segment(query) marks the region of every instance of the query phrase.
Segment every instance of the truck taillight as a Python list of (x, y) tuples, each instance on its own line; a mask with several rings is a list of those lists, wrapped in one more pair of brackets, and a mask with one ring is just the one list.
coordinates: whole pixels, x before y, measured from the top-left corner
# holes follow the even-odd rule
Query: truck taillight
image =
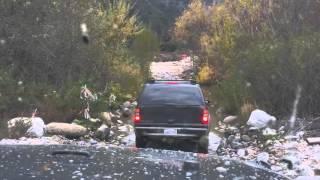
[(134, 113), (133, 120), (134, 123), (139, 123), (141, 121), (140, 110), (139, 108), (136, 108)]
[(201, 123), (204, 124), (208, 124), (210, 119), (210, 115), (208, 109), (206, 108), (204, 109), (203, 110), (201, 119)]

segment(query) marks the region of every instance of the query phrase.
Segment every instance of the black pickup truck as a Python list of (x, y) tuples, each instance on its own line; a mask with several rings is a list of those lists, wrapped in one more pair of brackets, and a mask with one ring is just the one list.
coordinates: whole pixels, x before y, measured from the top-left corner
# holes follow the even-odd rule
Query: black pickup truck
[(140, 148), (146, 147), (146, 146), (150, 140), (160, 140), (165, 141), (169, 139), (178, 140), (190, 140), (191, 142), (195, 142), (195, 147), (199, 153), (208, 153), (208, 139), (210, 116), (207, 105), (209, 101), (205, 101), (200, 86), (194, 81), (162, 80), (151, 80), (145, 84), (138, 100), (138, 105), (133, 116), (136, 138), (136, 146)]

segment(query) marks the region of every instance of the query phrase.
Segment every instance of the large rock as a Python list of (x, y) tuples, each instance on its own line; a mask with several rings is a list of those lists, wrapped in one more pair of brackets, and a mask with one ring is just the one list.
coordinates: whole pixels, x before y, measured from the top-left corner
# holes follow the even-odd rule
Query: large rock
[(261, 129), (266, 127), (271, 123), (276, 121), (276, 118), (261, 110), (257, 109), (253, 111), (252, 111), (248, 121), (247, 120), (247, 125)]
[(132, 112), (132, 110), (128, 108), (124, 108), (122, 111), (122, 115), (123, 117), (127, 117), (131, 116)]
[(25, 136), (25, 134), (27, 131), (32, 125), (31, 118), (23, 117), (18, 117), (13, 119), (12, 119), (8, 121), (8, 132), (9, 138), (19, 138), (23, 136)]
[(101, 140), (107, 140), (109, 138), (110, 134), (110, 128), (106, 125), (104, 124), (100, 126), (97, 130), (95, 134), (96, 137)]
[(233, 123), (233, 122), (237, 121), (238, 117), (236, 116), (228, 116), (224, 118), (223, 122), (227, 124)]
[(123, 103), (122, 106), (123, 110), (125, 108), (130, 108), (131, 107), (131, 103), (128, 101), (127, 101)]
[(42, 137), (45, 133), (45, 131), (46, 127), (44, 122), (41, 118), (37, 117), (33, 118), (32, 119), (32, 123), (31, 127), (27, 130), (26, 135), (28, 137)]
[(112, 116), (110, 112), (102, 112), (99, 114), (99, 118), (102, 120), (103, 124), (106, 124), (107, 126), (111, 127), (112, 123)]
[(87, 135), (88, 132), (87, 129), (82, 126), (76, 124), (60, 123), (52, 122), (54, 123), (49, 123), (46, 128), (48, 134), (53, 135), (60, 135), (71, 138), (78, 138), (82, 136)]
[(44, 122), (41, 118), (37, 117), (33, 118), (23, 117), (18, 117), (8, 121), (8, 132), (9, 138), (19, 138), (24, 136), (33, 137), (40, 137), (44, 135), (45, 131), (45, 126)]

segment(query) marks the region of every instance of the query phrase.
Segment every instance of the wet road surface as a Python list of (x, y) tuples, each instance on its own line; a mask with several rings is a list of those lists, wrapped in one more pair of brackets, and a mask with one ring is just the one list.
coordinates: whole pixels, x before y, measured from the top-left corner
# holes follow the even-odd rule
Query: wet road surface
[(137, 179), (141, 180), (146, 179), (170, 179), (174, 180), (179, 179), (230, 179), (234, 180), (247, 179), (287, 179), (281, 176), (265, 170), (248, 166), (242, 163), (212, 155), (208, 155), (186, 152), (151, 149), (138, 149), (131, 147), (118, 147), (114, 146), (94, 147), (90, 147), (63, 145), (0, 145), (0, 179), (58, 179), (56, 180), (70, 179)]

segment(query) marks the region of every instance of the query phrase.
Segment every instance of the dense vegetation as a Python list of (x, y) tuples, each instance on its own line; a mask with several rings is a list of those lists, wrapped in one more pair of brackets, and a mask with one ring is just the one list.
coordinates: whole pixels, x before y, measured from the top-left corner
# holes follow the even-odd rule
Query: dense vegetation
[[(131, 4), (124, 0), (111, 1), (94, 1), (82, 0), (78, 1), (64, 0), (20, 0), (14, 1), (0, 0), (0, 107), (1, 116), (12, 116), (21, 115), (30, 116), (32, 111), (37, 108), (40, 115), (48, 121), (64, 121), (73, 120), (74, 116), (83, 108), (85, 103), (79, 98), (80, 88), (85, 85), (97, 95), (98, 99), (91, 109), (98, 111), (105, 111), (108, 107), (108, 98), (111, 93), (115, 94), (118, 101), (132, 98), (140, 87), (142, 82), (148, 74), (146, 67), (154, 55), (159, 49), (159, 43), (157, 37), (139, 19), (136, 12)], [(89, 44), (82, 43), (80, 25), (84, 23), (88, 25), (89, 37)]]
[[(217, 107), (223, 107), (227, 114), (243, 114), (255, 107), (263, 108), (274, 115), (290, 115), (297, 86), (302, 86), (302, 97), (299, 108), (300, 116), (318, 116), (319, 112), (320, 98), (316, 90), (320, 88), (319, 33), (320, 2), (316, 0), (295, 1), (287, 0), (183, 0), (179, 1), (137, 0), (133, 1), (119, 0), (99, 0), (95, 1), (83, 0), (76, 1), (66, 0), (18, 0), (12, 1), (0, 0), (0, 111), (2, 116), (30, 115), (35, 108), (48, 121), (61, 121), (72, 120), (85, 104), (79, 97), (80, 88), (85, 85), (99, 97), (91, 109), (98, 112), (110, 108), (108, 100), (111, 94), (116, 94), (118, 102), (134, 97), (144, 79), (148, 76), (148, 65), (159, 50), (192, 50), (202, 61), (197, 79), (209, 87)], [(89, 44), (82, 43), (80, 27), (81, 23), (86, 23), (89, 31)]]
[[(209, 79), (213, 86), (211, 91), (218, 107), (223, 107), (226, 113), (239, 115), (251, 107), (259, 107), (277, 115), (286, 116), (291, 113), (296, 90), (299, 84), (302, 88), (302, 96), (299, 108), (300, 116), (319, 116), (320, 96), (318, 92), (320, 85), (320, 30), (319, 18), (320, 14), (320, 1), (314, 0), (259, 0), (225, 0), (215, 5), (207, 6), (200, 0), (193, 0), (189, 6), (177, 20), (174, 28), (175, 38), (182, 48), (190, 48), (201, 57), (204, 70), (202, 75), (210, 75)], [(208, 79), (208, 77), (201, 77), (197, 79)]]

